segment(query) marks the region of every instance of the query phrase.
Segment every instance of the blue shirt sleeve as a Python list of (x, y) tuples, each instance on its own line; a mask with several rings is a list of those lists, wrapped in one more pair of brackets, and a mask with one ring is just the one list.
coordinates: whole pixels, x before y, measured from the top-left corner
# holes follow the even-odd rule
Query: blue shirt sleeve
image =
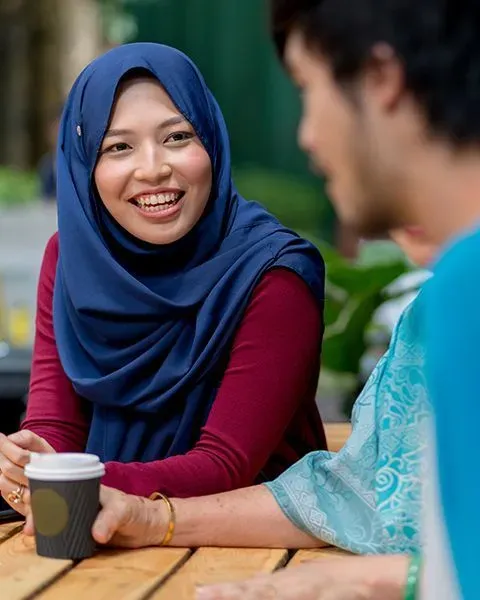
[(427, 284), (424, 297), (426, 367), (427, 381), (433, 407), (437, 441), (437, 456), (442, 507), (457, 575), (463, 599), (480, 599), (480, 573), (476, 549), (480, 536), (480, 471), (479, 467), (480, 409), (480, 232), (459, 241), (449, 248), (436, 266), (434, 276)]

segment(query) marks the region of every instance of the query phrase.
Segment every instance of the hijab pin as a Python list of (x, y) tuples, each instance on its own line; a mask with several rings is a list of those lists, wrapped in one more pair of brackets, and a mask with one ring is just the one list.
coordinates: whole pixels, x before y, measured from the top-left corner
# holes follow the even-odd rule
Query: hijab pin
[(82, 135), (82, 130), (80, 125), (77, 125), (76, 130), (78, 136), (81, 137)]

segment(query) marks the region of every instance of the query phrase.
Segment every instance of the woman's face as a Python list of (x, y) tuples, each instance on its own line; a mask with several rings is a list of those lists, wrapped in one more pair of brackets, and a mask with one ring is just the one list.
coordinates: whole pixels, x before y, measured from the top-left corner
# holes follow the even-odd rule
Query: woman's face
[(107, 210), (122, 227), (139, 239), (154, 244), (170, 244), (185, 236), (201, 218), (209, 198), (212, 180), (212, 172), (210, 158), (191, 125), (178, 111), (163, 88), (156, 80), (146, 77), (129, 80), (120, 86), (109, 126), (103, 140), (94, 174), (94, 178), (99, 195)]

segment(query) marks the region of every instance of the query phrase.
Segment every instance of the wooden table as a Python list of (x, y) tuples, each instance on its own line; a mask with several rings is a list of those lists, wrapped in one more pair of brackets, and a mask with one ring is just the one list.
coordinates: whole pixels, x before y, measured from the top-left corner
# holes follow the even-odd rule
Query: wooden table
[(268, 573), (282, 567), (294, 565), (313, 558), (343, 556), (348, 554), (332, 547), (316, 550), (301, 550), (291, 554), (287, 550), (257, 549), (201, 548), (195, 550), (178, 548), (151, 548), (136, 550), (115, 550), (101, 551), (94, 557), (76, 564), (68, 560), (55, 560), (40, 557), (35, 553), (33, 539), (23, 536), (20, 525), (0, 525), (0, 599), (5, 600), (29, 600), (33, 598), (46, 600), (195, 600), (195, 585), (246, 579), (260, 573)]
[[(285, 566), (289, 567), (314, 558), (330, 557), (341, 557), (349, 554), (335, 548), (326, 548), (315, 550), (300, 550), (293, 553), (286, 550), (218, 548), (200, 548), (195, 550), (179, 548), (151, 548), (136, 550), (103, 550), (94, 557), (77, 563), (67, 560), (53, 560), (37, 556), (32, 538), (27, 538), (21, 533), (22, 525), (14, 524), (0, 525), (0, 600), (29, 600), (33, 598), (46, 600), (194, 600), (196, 585), (242, 580), (260, 573), (268, 573)], [(325, 427), (330, 450), (337, 451), (342, 447), (351, 430), (350, 424), (330, 423)]]
[(333, 452), (338, 452), (343, 446), (350, 435), (352, 430), (352, 427), (350, 423), (325, 423), (325, 431), (327, 439), (328, 449)]

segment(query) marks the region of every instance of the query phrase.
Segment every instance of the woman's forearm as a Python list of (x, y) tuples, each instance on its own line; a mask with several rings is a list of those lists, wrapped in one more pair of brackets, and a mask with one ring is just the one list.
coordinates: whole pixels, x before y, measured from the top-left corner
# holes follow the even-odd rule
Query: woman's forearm
[[(297, 529), (282, 512), (273, 496), (265, 486), (256, 486), (216, 495), (196, 498), (171, 499), (176, 515), (176, 523), (170, 545), (182, 547), (216, 546), (237, 547), (306, 548), (320, 547), (326, 544)], [(93, 538), (99, 543), (127, 547), (141, 547), (162, 545), (169, 527), (169, 514), (168, 503), (161, 500), (154, 501), (136, 496), (132, 496), (105, 486), (101, 486), (100, 495), (101, 510), (92, 529)], [(33, 525), (31, 517), (23, 530), (28, 534), (33, 535)]]
[(173, 500), (176, 513), (176, 522), (175, 533), (171, 544), (177, 546), (195, 546), (265, 547), (274, 548), (311, 548), (326, 545), (322, 541), (312, 537), (295, 527), (280, 509), (274, 497), (265, 486), (260, 485), (211, 496)]

